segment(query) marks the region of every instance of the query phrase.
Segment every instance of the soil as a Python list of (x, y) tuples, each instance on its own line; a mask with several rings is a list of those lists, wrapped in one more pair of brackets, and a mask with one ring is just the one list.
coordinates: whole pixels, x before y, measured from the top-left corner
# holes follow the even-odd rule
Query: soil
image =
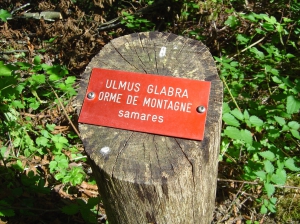
[[(0, 23), (0, 60), (4, 60), (8, 63), (17, 61), (20, 54), (25, 55), (25, 60), (32, 61), (35, 55), (40, 55), (45, 63), (66, 65), (72, 75), (80, 79), (80, 75), (93, 56), (99, 52), (104, 45), (114, 38), (131, 32), (124, 25), (116, 28), (98, 31), (99, 25), (119, 16), (116, 12), (107, 12), (105, 7), (109, 6), (113, 0), (94, 0), (94, 8), (91, 14), (88, 10), (85, 1), (77, 1), (65, 0), (47, 0), (45, 1), (31, 1), (31, 4), (15, 13), (14, 18), (5, 23)], [(236, 164), (220, 163), (219, 178), (217, 193), (216, 208), (213, 223), (242, 223), (246, 220), (257, 220), (261, 223), (275, 223), (271, 217), (259, 215), (254, 208), (255, 200), (261, 189), (254, 183), (237, 182), (229, 179), (239, 179), (239, 171)], [(53, 189), (50, 195), (39, 195), (27, 193), (24, 197), (35, 197), (34, 203), (37, 210), (30, 212), (40, 214), (36, 216), (21, 216), (12, 218), (9, 223), (85, 223), (80, 214), (69, 216), (57, 211), (57, 205), (73, 203), (78, 199), (87, 200), (98, 195), (96, 186), (85, 182), (67, 192), (59, 182), (56, 186), (54, 179), (52, 181)], [(68, 132), (71, 128), (61, 111), (53, 109), (44, 113), (49, 118), (53, 119), (57, 125), (57, 132)], [(219, 52), (220, 47), (224, 44), (224, 35), (228, 32), (225, 28), (217, 34), (209, 29), (205, 32), (212, 37), (206, 43), (213, 53)], [(31, 12), (54, 11), (61, 13), (62, 18), (51, 21), (43, 19), (23, 18), (23, 13), (30, 8)], [(43, 172), (46, 177), (50, 172), (43, 166), (49, 162), (49, 158), (41, 158), (37, 157), (31, 161), (33, 167), (39, 164), (36, 172)], [(1, 4), (0, 8), (11, 11), (28, 3), (22, 0), (18, 1), (11, 0)], [(100, 205), (98, 215), (99, 222), (105, 223), (105, 212)], [(75, 114), (74, 108), (70, 104), (68, 109), (70, 114)], [(250, 190), (246, 193), (241, 190), (248, 183)], [(88, 173), (90, 164), (83, 164)], [(185, 29), (191, 29), (186, 22)], [(177, 27), (173, 27), (172, 31), (176, 32)], [(8, 223), (1, 220), (0, 223)]]

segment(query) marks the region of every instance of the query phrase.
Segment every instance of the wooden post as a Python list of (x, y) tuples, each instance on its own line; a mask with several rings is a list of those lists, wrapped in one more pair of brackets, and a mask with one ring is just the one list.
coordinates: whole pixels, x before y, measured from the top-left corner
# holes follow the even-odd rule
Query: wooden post
[[(221, 80), (220, 82), (213, 58), (206, 47), (198, 41), (168, 33), (150, 32), (132, 34), (114, 39), (103, 48), (100, 53), (93, 58), (82, 75), (81, 85), (77, 99), (78, 103), (78, 114), (80, 112), (90, 75), (93, 68), (101, 68), (162, 75), (209, 81), (211, 82), (211, 90), (203, 141), (197, 141), (130, 131), (118, 129), (85, 124), (78, 124), (85, 149), (90, 159), (92, 167), (106, 211), (109, 223), (114, 224), (156, 223), (161, 224), (203, 223), (207, 224), (212, 221), (215, 204), (215, 199), (217, 179), (217, 172), (220, 138), (223, 91)], [(159, 57), (164, 46), (164, 57)]]

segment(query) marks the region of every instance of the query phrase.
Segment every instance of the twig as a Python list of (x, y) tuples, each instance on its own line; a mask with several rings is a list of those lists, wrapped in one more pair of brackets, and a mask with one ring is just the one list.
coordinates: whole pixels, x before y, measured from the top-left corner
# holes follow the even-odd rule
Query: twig
[(9, 51), (4, 51), (0, 52), (0, 54), (8, 54), (19, 53), (28, 52), (28, 50), (13, 50)]
[(230, 90), (230, 89), (227, 84), (225, 79), (224, 78), (223, 76), (222, 79), (222, 80), (226, 87), (232, 99), (239, 111), (241, 111), (241, 110), (238, 105)]
[(25, 209), (28, 210), (32, 210), (41, 211), (48, 212), (52, 212), (61, 211), (58, 209), (49, 209), (33, 208), (26, 207), (10, 206), (6, 206), (0, 205), (0, 208), (5, 209), (18, 209), (22, 210), (20, 209), (25, 210)]
[[(149, 5), (145, 7), (140, 9), (130, 15), (136, 15), (134, 16), (145, 14), (150, 14), (155, 12), (156, 10), (161, 8), (165, 6), (165, 2), (163, 0), (159, 1), (155, 1), (152, 5)], [(113, 19), (105, 23), (103, 23), (98, 26), (98, 31), (104, 31), (102, 30), (112, 29), (120, 26), (121, 25), (122, 25), (120, 20), (124, 17), (123, 16), (119, 16), (119, 17)]]
[(260, 183), (256, 182), (246, 181), (240, 180), (226, 179), (219, 178), (216, 180), (224, 182), (234, 182), (246, 184), (251, 184), (256, 185)]
[(11, 11), (11, 15), (12, 15), (16, 12), (30, 5), (30, 3), (26, 3), (26, 4)]
[(245, 48), (238, 53), (231, 57), (230, 59), (232, 59), (241, 53), (256, 45), (265, 39), (265, 37), (262, 38), (254, 43)]
[(20, 115), (27, 116), (32, 118), (36, 117), (40, 118), (51, 117), (50, 115), (46, 115), (32, 114), (24, 112), (20, 112)]
[(74, 131), (75, 131), (79, 138), (81, 138), (80, 135), (79, 131), (77, 129), (69, 117), (67, 113), (65, 108), (59, 98), (57, 94), (50, 84), (48, 83), (50, 87), (55, 95), (60, 105), (63, 110), (64, 114), (68, 120)]
[[(238, 200), (238, 195), (239, 195), (244, 185), (244, 182), (240, 187), (238, 191), (235, 195), (234, 198), (231, 203), (228, 207), (228, 208), (225, 215), (228, 214), (229, 210), (233, 211), (232, 210), (232, 208), (235, 203), (236, 205), (237, 198)], [(220, 221), (223, 221), (225, 217), (224, 215), (224, 218)]]
[[(119, 22), (115, 24), (114, 23), (106, 26), (101, 27), (103, 26), (100, 26), (98, 29), (98, 31), (102, 31), (110, 29), (113, 29), (119, 27), (121, 24), (121, 22)], [(104, 24), (100, 24), (102, 25)]]
[[(257, 182), (253, 181), (254, 182), (248, 181), (239, 180), (229, 179), (225, 179), (219, 178), (216, 180), (224, 182), (235, 182), (239, 183), (248, 184), (257, 185), (261, 183)], [(297, 187), (285, 185), (273, 185), (274, 187), (283, 188), (296, 189), (300, 189), (300, 187)]]
[(296, 193), (295, 193), (291, 202), (289, 206), (289, 213), (291, 213), (291, 210), (293, 202), (296, 196)]

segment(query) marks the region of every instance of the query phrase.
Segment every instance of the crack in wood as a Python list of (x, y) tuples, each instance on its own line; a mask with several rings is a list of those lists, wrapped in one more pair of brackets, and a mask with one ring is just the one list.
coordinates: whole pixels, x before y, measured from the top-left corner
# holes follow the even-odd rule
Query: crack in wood
[[(192, 162), (192, 160), (191, 162), (187, 155), (184, 151), (180, 144), (176, 138), (174, 138), (175, 142), (177, 143), (183, 154), (187, 160), (190, 164), (192, 169), (192, 175), (193, 189), (194, 193), (196, 189), (195, 184), (195, 179), (194, 166)], [(196, 221), (195, 216), (194, 209), (192, 209), (193, 213), (193, 218), (194, 222)], [(192, 199), (192, 203), (193, 207), (192, 208), (195, 206), (194, 197), (193, 195)]]
[[(95, 67), (100, 67), (108, 69), (123, 70), (134, 72), (139, 71), (147, 73), (201, 80), (209, 79), (212, 85), (206, 124), (205, 136), (203, 141), (195, 141), (187, 140), (110, 128), (80, 124), (79, 128), (84, 140), (85, 151), (91, 158), (94, 167), (93, 172), (97, 173), (97, 182), (101, 184), (101, 195), (104, 199), (108, 217), (114, 223), (147, 223), (147, 217), (158, 223), (208, 223), (212, 216), (214, 197), (214, 192), (211, 188), (217, 186), (213, 179), (217, 177), (217, 164), (221, 123), (222, 101), (222, 83), (219, 79), (212, 57), (205, 46), (200, 42), (176, 35), (156, 32), (144, 32), (146, 33), (132, 34), (115, 39), (109, 44), (105, 45), (99, 54), (94, 57), (82, 75), (83, 82), (80, 86), (77, 103), (79, 113), (84, 97), (91, 70)], [(104, 145), (112, 148), (109, 156), (104, 158), (99, 151)], [(165, 51), (160, 52), (162, 47), (166, 47)]]
[[(138, 49), (138, 47), (135, 46), (131, 49), (133, 49), (137, 57), (141, 63), (142, 64), (142, 68), (145, 74), (146, 73), (147, 75), (147, 72), (145, 68), (146, 67), (141, 58), (137, 50)], [(131, 45), (132, 44), (136, 42), (132, 41), (131, 42), (128, 40), (127, 39), (127, 43)], [(141, 49), (143, 48), (139, 48), (140, 51), (140, 49)]]
[(114, 177), (114, 171), (117, 164), (117, 161), (123, 150), (126, 148), (127, 144), (132, 136), (133, 134), (133, 132), (131, 132), (131, 133), (124, 145), (123, 148), (120, 149), (115, 159), (115, 160), (112, 170), (111, 176)]

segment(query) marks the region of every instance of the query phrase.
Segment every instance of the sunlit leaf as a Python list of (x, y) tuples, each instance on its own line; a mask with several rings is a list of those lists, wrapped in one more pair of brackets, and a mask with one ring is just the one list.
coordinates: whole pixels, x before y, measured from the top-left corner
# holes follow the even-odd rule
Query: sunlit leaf
[(222, 118), (225, 123), (232, 126), (239, 127), (240, 125), (239, 121), (232, 115), (230, 113), (227, 113), (223, 114)]

